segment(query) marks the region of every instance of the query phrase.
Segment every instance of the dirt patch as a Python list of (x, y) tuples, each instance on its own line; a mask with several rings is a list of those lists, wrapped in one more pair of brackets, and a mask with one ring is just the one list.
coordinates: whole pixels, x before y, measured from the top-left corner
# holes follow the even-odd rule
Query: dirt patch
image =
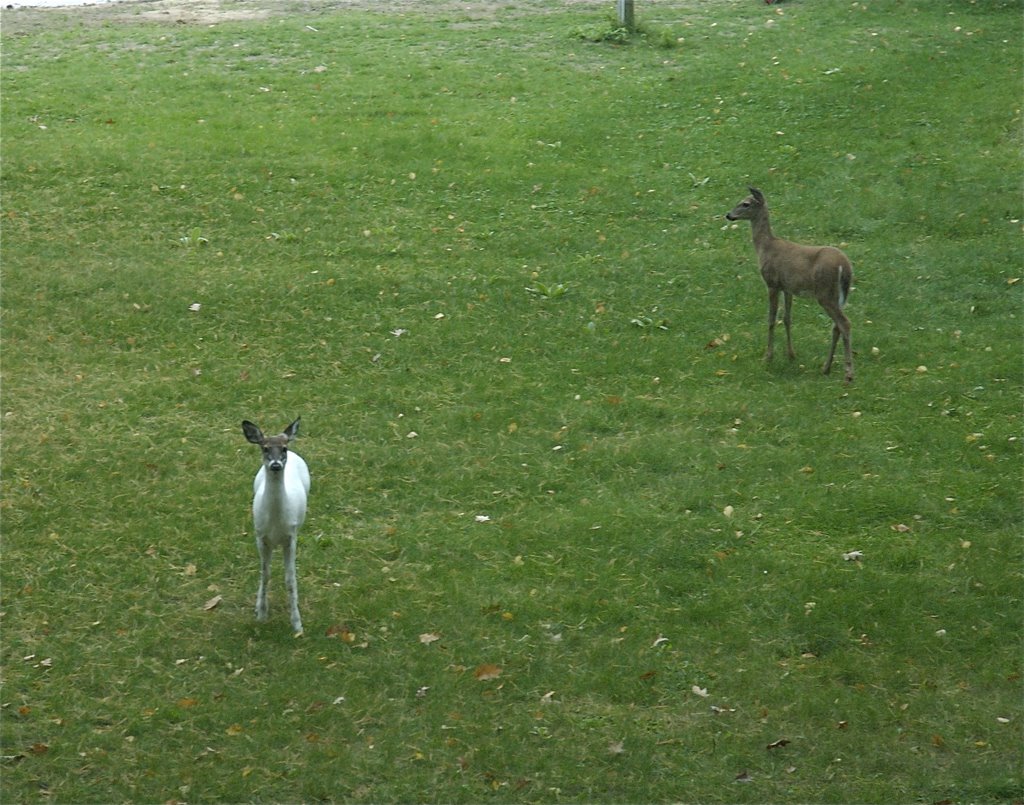
[(75, 25), (103, 24), (113, 22), (134, 22), (203, 25), (284, 17), (299, 14), (310, 16), (346, 10), (355, 10), (385, 14), (419, 13), (439, 16), (454, 13), (470, 17), (488, 17), (500, 12), (540, 14), (553, 12), (552, 6), (591, 5), (600, 8), (609, 6), (611, 0), (561, 0), (556, 4), (539, 0), (474, 0), (467, 2), (454, 0), (291, 0), (136, 0), (122, 2), (58, 7), (6, 6), (2, 12), (4, 26), (12, 33), (22, 32), (43, 26), (67, 23)]

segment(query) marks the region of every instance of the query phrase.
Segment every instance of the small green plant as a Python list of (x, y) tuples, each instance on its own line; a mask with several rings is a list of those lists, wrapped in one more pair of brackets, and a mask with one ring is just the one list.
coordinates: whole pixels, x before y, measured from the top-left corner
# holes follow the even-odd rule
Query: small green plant
[(192, 248), (206, 246), (209, 244), (209, 240), (202, 233), (200, 227), (193, 227), (186, 235), (179, 237), (177, 241), (178, 245), (187, 248)]
[(654, 307), (648, 312), (641, 313), (630, 319), (630, 324), (641, 329), (656, 329), (666, 331), (669, 329), (669, 323), (667, 319), (659, 314), (658, 308)]
[(569, 289), (568, 285), (561, 283), (557, 283), (549, 285), (538, 282), (533, 286), (524, 288), (530, 295), (547, 299), (556, 299), (565, 295)]
[(576, 28), (573, 33), (574, 38), (593, 43), (608, 43), (618, 45), (625, 45), (635, 41), (644, 42), (662, 49), (674, 49), (681, 43), (676, 35), (668, 28), (657, 28), (642, 22), (637, 23), (631, 28), (622, 25), (613, 17), (609, 17), (605, 24), (597, 24)]
[(633, 33), (629, 28), (614, 23), (610, 25), (597, 25), (576, 29), (573, 34), (575, 38), (594, 43), (607, 43), (619, 45), (629, 44)]

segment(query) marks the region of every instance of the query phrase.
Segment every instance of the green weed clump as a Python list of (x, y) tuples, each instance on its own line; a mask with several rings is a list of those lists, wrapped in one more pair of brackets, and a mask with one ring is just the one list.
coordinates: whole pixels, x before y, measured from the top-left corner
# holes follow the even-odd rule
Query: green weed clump
[[(712, 3), (637, 4), (642, 31), (618, 48), (573, 33), (602, 27), (603, 3), (327, 5), (235, 3), (224, 17), (166, 14), (151, 4), (3, 12), (3, 563), (2, 801), (8, 802), (427, 801), (450, 802), (1010, 802), (1022, 799), (1021, 748), (1021, 125), (1018, 3)], [(723, 219), (751, 183), (765, 190), (778, 235), (841, 247), (855, 263), (851, 317), (857, 382), (819, 375), (831, 324), (807, 299), (794, 305), (796, 361), (763, 362), (766, 301), (748, 231)], [(300, 415), (313, 486), (297, 559), (305, 638), (291, 638), (277, 561), (267, 625), (252, 617), (258, 570), (248, 505), (259, 457), (240, 432), (243, 417), (275, 429)]]

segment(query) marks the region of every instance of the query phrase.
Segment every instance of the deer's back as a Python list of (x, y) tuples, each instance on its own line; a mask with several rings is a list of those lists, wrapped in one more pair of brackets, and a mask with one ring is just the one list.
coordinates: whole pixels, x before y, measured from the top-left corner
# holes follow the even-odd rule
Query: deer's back
[(841, 250), (830, 246), (807, 246), (775, 237), (771, 245), (758, 253), (762, 276), (768, 287), (784, 290), (799, 296), (814, 296), (823, 285), (838, 278), (840, 268), (852, 272), (850, 261)]

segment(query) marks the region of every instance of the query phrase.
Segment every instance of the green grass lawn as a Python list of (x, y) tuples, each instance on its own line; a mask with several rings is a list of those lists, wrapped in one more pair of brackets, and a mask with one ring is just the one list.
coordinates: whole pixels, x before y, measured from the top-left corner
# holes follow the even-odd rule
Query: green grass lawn
[[(1019, 2), (638, 1), (638, 34), (615, 31), (612, 2), (526, 3), (224, 4), (220, 18), (145, 3), (69, 11), (3, 11), (3, 333), (2, 798), (3, 802), (1022, 802), (1021, 593), (1021, 8)], [(855, 264), (851, 317), (857, 381), (819, 374), (831, 323), (810, 299), (794, 304), (796, 362), (763, 363), (767, 300), (746, 226), (723, 219), (751, 183), (766, 192), (777, 235), (842, 247)], [(297, 556), (304, 638), (291, 637), (278, 558), (267, 625), (252, 618), (258, 571), (249, 508), (259, 453), (241, 434), (243, 417), (274, 433), (297, 416), (314, 486)]]

